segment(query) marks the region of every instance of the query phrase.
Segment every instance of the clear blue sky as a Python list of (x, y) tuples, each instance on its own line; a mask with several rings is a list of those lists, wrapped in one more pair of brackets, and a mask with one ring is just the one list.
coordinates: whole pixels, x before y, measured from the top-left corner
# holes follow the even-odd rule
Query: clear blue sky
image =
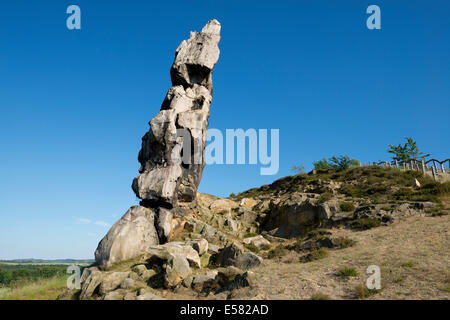
[[(303, 163), (309, 170), (314, 160), (344, 153), (364, 161), (388, 159), (387, 144), (401, 143), (404, 136), (414, 136), (422, 150), (439, 159), (450, 157), (450, 34), (450, 1), (241, 1), (228, 0), (202, 1), (105, 1), (77, 0), (33, 1), (2, 1), (0, 8), (0, 156), (0, 259), (23, 258), (91, 258), (98, 242), (118, 218), (137, 201), (131, 189), (131, 183), (139, 168), (137, 157), (142, 136), (148, 129), (148, 121), (156, 115), (170, 83), (169, 71), (177, 45), (189, 35), (189, 30), (199, 30), (209, 20), (216, 17), (222, 25), (221, 57), (213, 73), (214, 93), (210, 122), (211, 128), (280, 128), (280, 172), (275, 176), (259, 176), (259, 165), (214, 165), (206, 167), (199, 191), (224, 196), (266, 183), (290, 174), (292, 164)], [(72, 32), (66, 28), (66, 8), (72, 4), (80, 5), (82, 13), (82, 30)], [(372, 3), (381, 7), (381, 30), (367, 30), (365, 10)]]

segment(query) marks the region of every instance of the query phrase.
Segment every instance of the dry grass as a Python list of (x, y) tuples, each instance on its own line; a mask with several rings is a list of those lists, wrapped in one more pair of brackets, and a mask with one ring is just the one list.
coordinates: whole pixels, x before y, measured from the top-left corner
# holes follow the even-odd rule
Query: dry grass
[[(265, 260), (261, 266), (253, 270), (258, 275), (257, 285), (253, 293), (268, 299), (309, 299), (315, 294), (319, 292), (337, 299), (354, 299), (360, 297), (367, 299), (450, 299), (450, 250), (450, 215), (438, 217), (423, 217), (411, 218), (383, 227), (357, 232), (346, 229), (333, 230), (333, 236), (353, 238), (359, 245), (339, 250), (329, 250), (329, 255), (323, 259), (306, 263), (297, 262), (286, 264), (281, 264), (273, 260)], [(366, 270), (369, 265), (378, 265), (381, 269), (381, 280), (382, 290), (374, 294), (366, 295), (363, 291), (360, 296), (355, 289), (367, 280)], [(351, 265), (360, 275), (342, 278), (335, 275), (343, 265)], [(300, 257), (297, 253), (290, 251), (289, 256)], [(279, 293), (282, 287), (284, 292)]]
[(321, 293), (316, 293), (312, 295), (310, 299), (313, 300), (330, 300), (332, 299), (329, 295)]
[(16, 288), (11, 288), (11, 289), (0, 294), (0, 300), (56, 300), (57, 297), (66, 290), (67, 286), (66, 282), (69, 275), (65, 276), (48, 279), (36, 281)]

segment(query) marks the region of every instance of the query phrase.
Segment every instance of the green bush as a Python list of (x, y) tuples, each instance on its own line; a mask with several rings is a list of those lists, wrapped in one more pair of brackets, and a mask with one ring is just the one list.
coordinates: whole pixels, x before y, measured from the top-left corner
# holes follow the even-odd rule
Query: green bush
[(340, 204), (340, 209), (345, 212), (350, 212), (355, 210), (355, 207), (353, 203), (351, 202), (343, 202), (341, 203)]
[(333, 169), (337, 171), (342, 171), (359, 166), (360, 164), (358, 160), (354, 159), (350, 159), (350, 157), (346, 155), (341, 155), (337, 157), (333, 156), (328, 159), (324, 158), (321, 160), (314, 162), (313, 163), (315, 170)]
[(388, 144), (389, 147), (388, 152), (393, 154), (393, 160), (404, 161), (412, 159), (421, 159), (425, 160), (431, 154), (425, 154), (420, 152), (416, 142), (410, 137), (405, 137), (406, 141), (405, 145), (399, 144), (396, 146)]
[(340, 237), (333, 239), (333, 243), (336, 247), (341, 249), (345, 248), (352, 247), (357, 243), (355, 240), (345, 237)]
[(304, 173), (305, 171), (305, 167), (301, 164), (297, 165), (293, 165), (291, 169), (293, 171), (297, 173)]
[(258, 236), (258, 234), (254, 232), (247, 232), (244, 236), (244, 238), (249, 238), (253, 237)]
[(259, 253), (259, 251), (260, 251), (258, 247), (252, 244), (245, 244), (244, 246), (249, 250), (255, 253)]
[(415, 266), (416, 264), (416, 263), (412, 261), (408, 261), (408, 262), (401, 263), (401, 266), (407, 268), (411, 268)]
[(280, 245), (273, 249), (268, 252), (268, 258), (271, 259), (281, 257), (285, 255), (286, 255), (286, 249), (284, 248)]
[(322, 158), (324, 159), (314, 162), (313, 161), (314, 169), (318, 170), (322, 170), (331, 169), (331, 165), (326, 158)]
[(310, 299), (313, 300), (331, 300), (331, 297), (328, 295), (321, 293), (316, 293), (312, 295)]
[(344, 267), (337, 271), (337, 276), (346, 278), (347, 277), (355, 277), (359, 276), (359, 272), (354, 268), (350, 267)]
[(331, 193), (327, 192), (322, 194), (321, 194), (318, 199), (317, 202), (319, 204), (325, 203), (327, 201), (331, 199), (332, 199), (333, 195)]
[(39, 265), (4, 265), (0, 265), (0, 286), (9, 286), (15, 283), (20, 282), (28, 282), (42, 279), (46, 279), (58, 276), (64, 275), (68, 266), (60, 265), (45, 266)]
[(315, 250), (308, 254), (300, 258), (300, 262), (304, 262), (305, 263), (314, 261), (322, 259), (328, 256), (328, 252), (325, 248), (322, 248)]
[(372, 295), (376, 294), (380, 292), (380, 290), (374, 289), (368, 289), (367, 286), (363, 285), (357, 285), (355, 288), (355, 293), (357, 297), (357, 298), (362, 299), (366, 298)]
[(315, 240), (319, 240), (327, 236), (332, 234), (332, 233), (325, 229), (316, 229), (309, 232), (308, 231), (307, 238), (310, 239)]
[(381, 225), (381, 221), (380, 221), (376, 219), (365, 218), (363, 219), (359, 219), (355, 220), (351, 223), (351, 227), (355, 229), (359, 229), (366, 230), (376, 227), (378, 227)]

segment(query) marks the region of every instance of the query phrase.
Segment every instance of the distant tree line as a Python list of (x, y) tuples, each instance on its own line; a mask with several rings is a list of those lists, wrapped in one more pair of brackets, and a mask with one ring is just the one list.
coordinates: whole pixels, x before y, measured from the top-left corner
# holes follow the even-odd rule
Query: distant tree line
[(67, 266), (63, 265), (48, 266), (28, 265), (0, 265), (0, 286), (8, 286), (14, 282), (21, 281), (33, 281), (41, 279), (51, 278), (57, 276), (61, 276), (66, 273)]

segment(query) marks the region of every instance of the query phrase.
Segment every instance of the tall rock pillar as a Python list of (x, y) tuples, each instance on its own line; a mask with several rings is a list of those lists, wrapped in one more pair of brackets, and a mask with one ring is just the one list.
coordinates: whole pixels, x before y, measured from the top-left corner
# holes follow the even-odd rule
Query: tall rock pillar
[(150, 122), (150, 130), (142, 137), (142, 146), (138, 156), (140, 164), (139, 175), (133, 179), (132, 189), (141, 200), (140, 206), (133, 207), (115, 224), (99, 244), (95, 254), (96, 260), (100, 267), (105, 269), (113, 263), (143, 254), (149, 246), (168, 241), (174, 230), (182, 227), (185, 217), (192, 213), (196, 206), (196, 195), (205, 163), (203, 157), (206, 142), (208, 122), (212, 97), (212, 70), (219, 58), (220, 24), (217, 20), (210, 20), (200, 32), (191, 32), (189, 39), (182, 41), (176, 51), (175, 58), (170, 71), (172, 86), (168, 91), (159, 112)]

